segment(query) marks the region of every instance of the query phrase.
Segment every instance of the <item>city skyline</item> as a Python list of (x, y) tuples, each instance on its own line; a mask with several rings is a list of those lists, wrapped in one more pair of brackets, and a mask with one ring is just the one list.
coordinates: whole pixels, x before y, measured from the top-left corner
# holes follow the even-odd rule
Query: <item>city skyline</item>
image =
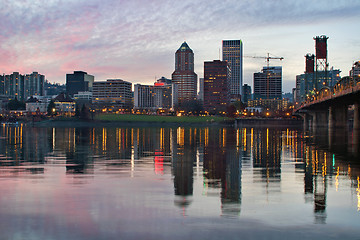
[[(359, 60), (360, 45), (358, 40), (360, 35), (355, 30), (359, 19), (360, 1), (322, 1), (314, 2), (281, 1), (271, 2), (259, 0), (255, 1), (230, 1), (220, 4), (216, 2), (202, 1), (193, 2), (189, 1), (176, 2), (166, 1), (123, 1), (107, 0), (102, 2), (95, 0), (62, 1), (54, 0), (45, 2), (39, 1), (24, 2), (20, 1), (4, 1), (0, 14), (0, 24), (2, 31), (0, 35), (1, 73), (10, 74), (14, 72), (38, 72), (45, 75), (50, 82), (65, 83), (66, 74), (75, 71), (84, 71), (95, 76), (95, 81), (116, 78), (134, 83), (151, 84), (162, 76), (170, 78), (174, 64), (174, 52), (184, 40), (191, 46), (195, 55), (195, 71), (202, 79), (204, 62), (219, 59), (222, 40), (231, 39), (241, 39), (244, 43), (244, 56), (265, 56), (268, 52), (276, 56), (284, 57), (284, 61), (271, 61), (270, 66), (283, 66), (283, 92), (290, 92), (295, 86), (296, 75), (304, 73), (305, 67), (305, 54), (315, 52), (313, 36), (325, 35), (329, 37), (328, 46), (329, 66), (342, 71), (340, 76), (347, 76), (354, 62)], [(258, 72), (266, 65), (265, 60), (248, 58), (244, 58), (244, 82), (253, 87), (253, 73)]]

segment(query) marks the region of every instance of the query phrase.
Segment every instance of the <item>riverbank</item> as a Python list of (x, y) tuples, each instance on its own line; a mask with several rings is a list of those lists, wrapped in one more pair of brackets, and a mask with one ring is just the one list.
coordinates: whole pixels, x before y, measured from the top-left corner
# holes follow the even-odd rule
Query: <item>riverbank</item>
[(183, 116), (179, 117), (173, 116), (166, 116), (144, 115), (129, 115), (103, 114), (95, 117), (94, 116), (94, 120), (82, 120), (74, 118), (57, 118), (45, 120), (37, 122), (28, 122), (27, 125), (37, 127), (177, 127), (181, 126), (202, 127), (218, 126), (222, 127), (233, 126), (234, 124), (234, 119), (227, 118), (223, 117), (213, 116), (207, 116), (203, 117), (197, 116)]
[(289, 119), (273, 118), (275, 119), (269, 118), (238, 118), (240, 119), (236, 119), (234, 125), (239, 128), (244, 127), (297, 127), (301, 128), (302, 126), (302, 120), (294, 119)]
[(302, 127), (302, 121), (294, 119), (283, 119), (261, 118), (245, 118), (233, 119), (225, 117), (215, 116), (168, 116), (146, 115), (115, 114), (114, 114), (102, 114), (94, 116), (94, 120), (83, 120), (72, 117), (61, 117), (32, 122), (26, 122), (26, 126), (43, 127), (92, 127), (90, 128), (99, 127), (188, 127), (240, 127)]

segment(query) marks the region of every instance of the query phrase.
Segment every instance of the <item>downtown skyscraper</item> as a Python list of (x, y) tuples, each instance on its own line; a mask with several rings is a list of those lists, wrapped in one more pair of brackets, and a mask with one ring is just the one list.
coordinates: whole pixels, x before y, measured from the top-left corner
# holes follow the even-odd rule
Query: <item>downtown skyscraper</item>
[(194, 71), (194, 53), (185, 41), (176, 52), (175, 55), (175, 70), (172, 75), (172, 83), (177, 84), (178, 88), (178, 102), (180, 106), (184, 103), (190, 101), (195, 100), (197, 95), (197, 75)]
[(240, 100), (242, 92), (241, 91), (243, 83), (243, 45), (241, 40), (223, 40), (222, 43), (222, 47), (223, 61), (227, 61), (229, 65), (231, 71), (230, 86), (230, 95), (232, 100)]
[(225, 111), (230, 102), (230, 82), (229, 80), (231, 76), (231, 72), (228, 65), (226, 61), (215, 60), (211, 62), (204, 62), (204, 109), (210, 113), (214, 114)]

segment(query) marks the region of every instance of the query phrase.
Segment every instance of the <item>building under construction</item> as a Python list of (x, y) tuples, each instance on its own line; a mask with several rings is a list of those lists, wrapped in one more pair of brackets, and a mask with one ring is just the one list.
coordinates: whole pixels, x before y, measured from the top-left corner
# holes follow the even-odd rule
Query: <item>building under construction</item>
[(286, 103), (284, 106), (282, 99), (282, 66), (267, 66), (263, 67), (262, 71), (254, 74), (254, 100), (248, 100), (248, 106), (252, 108), (259, 108), (269, 110), (280, 110), (286, 107)]
[(273, 66), (271, 67), (263, 67), (262, 72), (254, 73), (254, 98), (255, 100), (262, 99), (282, 99), (282, 67), (278, 66), (274, 67)]

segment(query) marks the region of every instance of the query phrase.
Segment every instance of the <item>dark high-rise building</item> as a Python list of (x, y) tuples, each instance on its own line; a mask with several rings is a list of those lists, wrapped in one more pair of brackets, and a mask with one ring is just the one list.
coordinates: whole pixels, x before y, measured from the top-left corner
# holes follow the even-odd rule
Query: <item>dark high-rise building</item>
[(177, 84), (178, 86), (178, 97), (179, 105), (181, 105), (185, 102), (195, 100), (197, 95), (197, 75), (194, 71), (194, 54), (192, 50), (191, 50), (185, 41), (176, 52), (175, 55), (175, 70), (172, 75), (172, 83)]
[(244, 84), (243, 87), (242, 94), (243, 92), (242, 97), (242, 101), (243, 103), (247, 103), (249, 99), (250, 101), (251, 99), (251, 86), (247, 85), (249, 84)]
[(231, 70), (231, 80), (230, 78), (231, 86), (230, 92), (232, 100), (233, 99), (240, 100), (241, 94), (242, 94), (241, 90), (243, 83), (243, 44), (241, 40), (223, 40), (222, 45), (223, 61), (227, 61)]
[(231, 75), (229, 67), (226, 61), (215, 60), (211, 62), (204, 62), (204, 109), (208, 111), (213, 111), (217, 112), (221, 111), (225, 111), (227, 106), (230, 102), (230, 77)]
[(90, 75), (85, 72), (81, 71), (74, 71), (74, 73), (72, 74), (66, 74), (66, 92), (70, 95), (72, 96), (77, 93), (81, 91), (81, 92), (88, 91), (92, 91), (93, 84), (94, 80), (94, 76)]
[(282, 99), (282, 67), (263, 67), (263, 68), (262, 72), (254, 73), (254, 98), (255, 100), (262, 99)]

